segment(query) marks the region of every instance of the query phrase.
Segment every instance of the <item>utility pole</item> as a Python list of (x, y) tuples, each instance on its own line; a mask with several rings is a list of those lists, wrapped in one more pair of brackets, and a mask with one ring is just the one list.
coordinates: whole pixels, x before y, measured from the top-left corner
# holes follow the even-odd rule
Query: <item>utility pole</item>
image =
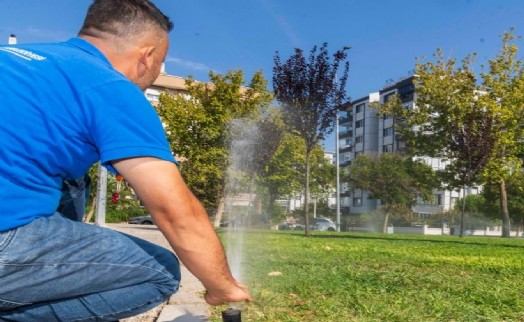
[(335, 143), (336, 155), (336, 210), (336, 222), (337, 232), (340, 232), (340, 225), (341, 227), (340, 218), (340, 166), (340, 162), (339, 139), (339, 111), (337, 108), (336, 115), (335, 135), (335, 139), (336, 145)]
[(95, 225), (100, 226), (106, 226), (106, 205), (107, 183), (107, 173), (108, 175), (107, 168), (103, 167), (101, 163), (99, 163), (98, 176), (98, 180), (96, 198)]

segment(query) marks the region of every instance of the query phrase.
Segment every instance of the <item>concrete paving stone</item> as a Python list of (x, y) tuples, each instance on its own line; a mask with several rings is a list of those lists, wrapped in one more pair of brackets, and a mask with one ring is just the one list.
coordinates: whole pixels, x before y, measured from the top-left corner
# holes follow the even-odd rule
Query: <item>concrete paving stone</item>
[[(178, 292), (172, 295), (168, 303), (162, 304), (151, 310), (137, 316), (121, 320), (121, 322), (196, 322), (209, 321), (208, 317), (210, 313), (209, 306), (203, 298), (205, 290), (200, 281), (193, 275), (182, 264), (181, 268), (182, 281)], [(155, 225), (107, 224), (106, 227), (141, 238), (168, 249), (172, 249), (167, 241)]]
[(121, 321), (119, 322), (155, 322), (166, 304), (164, 303), (152, 309), (143, 313), (129, 318), (119, 320)]
[(166, 305), (162, 310), (156, 322), (198, 322), (209, 321), (208, 317), (209, 315), (209, 307), (205, 304), (187, 304), (183, 305)]

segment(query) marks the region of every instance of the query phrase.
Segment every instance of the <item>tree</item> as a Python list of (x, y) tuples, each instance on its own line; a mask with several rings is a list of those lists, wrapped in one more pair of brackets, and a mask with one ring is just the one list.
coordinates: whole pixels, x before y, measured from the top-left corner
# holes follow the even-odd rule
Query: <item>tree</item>
[(524, 135), (524, 129), (522, 122), (524, 111), (524, 68), (522, 61), (518, 60), (519, 55), (517, 46), (514, 42), (515, 38), (513, 32), (502, 34), (502, 48), (498, 55), (493, 59), (489, 61), (489, 72), (481, 74), (483, 80), (482, 89), (486, 94), (479, 97), (497, 121), (492, 127), (495, 151), (485, 169), (484, 174), (488, 182), (498, 184), (500, 193), (500, 202), (503, 226), (502, 237), (510, 237), (510, 217), (508, 205), (506, 182), (509, 177), (522, 166), (522, 154), (523, 150), (522, 139)]
[[(395, 116), (396, 120), (396, 129), (407, 144), (410, 155), (435, 157), (446, 159), (449, 164), (440, 172), (443, 181), (449, 189), (464, 188), (469, 185), (491, 181), (497, 182), (501, 191), (501, 203), (504, 225), (503, 236), (509, 236), (509, 216), (507, 212), (507, 202), (504, 183), (509, 173), (520, 166), (518, 157), (522, 148), (519, 141), (524, 129), (519, 122), (522, 118), (524, 102), (524, 73), (520, 62), (516, 59), (517, 47), (510, 43), (515, 37), (507, 32), (503, 37), (502, 51), (494, 60), (490, 60), (489, 72), (481, 74), (482, 84), (478, 85), (472, 65), (475, 54), (467, 55), (458, 67), (456, 59), (446, 60), (439, 49), (435, 55), (436, 62), (418, 63), (416, 67), (415, 85), (417, 98), (415, 109), (405, 108), (397, 98), (381, 106), (381, 112)], [(461, 236), (463, 236), (463, 219), (465, 203), (461, 218)]]
[[(438, 172), (448, 189), (462, 188), (465, 194), (465, 187), (479, 181), (483, 170), (493, 152), (494, 146), (491, 130), (493, 118), (480, 103), (478, 99), (479, 94), (476, 88), (476, 80), (470, 66), (474, 55), (466, 56), (459, 68), (455, 59), (445, 60), (442, 53), (439, 49), (434, 56), (438, 61), (417, 64), (414, 82), (417, 94), (416, 107), (412, 109), (405, 108), (398, 96), (381, 106), (381, 113), (391, 114), (396, 117), (396, 129), (401, 137), (407, 144), (409, 154), (413, 156), (427, 156), (448, 159), (446, 167)], [(460, 237), (464, 234), (464, 202), (461, 214), (461, 222)]]
[[(458, 202), (454, 205), (456, 210), (462, 211), (463, 208), (466, 212), (478, 214), (485, 214), (486, 206), (486, 199), (483, 195), (479, 194), (472, 194), (465, 197), (465, 202), (464, 202), (460, 199), (456, 201)], [(464, 204), (466, 206), (461, 206)]]
[[(522, 231), (524, 224), (524, 169), (518, 169), (512, 173), (510, 177), (507, 180), (506, 185), (508, 200), (508, 207), (510, 218), (517, 226), (517, 232)], [(500, 197), (500, 190), (497, 184), (486, 184), (482, 192), (485, 202), (482, 206), (482, 212), (492, 218), (501, 218)]]
[(190, 78), (186, 82), (188, 96), (165, 93), (160, 96), (160, 101), (156, 108), (164, 123), (167, 136), (172, 149), (178, 155), (181, 173), (189, 187), (207, 208), (217, 209), (223, 200), (225, 185), (225, 170), (228, 164), (228, 138), (230, 122), (236, 118), (249, 117), (253, 118), (270, 103), (272, 97), (267, 87), (267, 83), (261, 72), (257, 72), (251, 80), (248, 87), (243, 87), (244, 81), (242, 70), (228, 72), (225, 76), (210, 72), (210, 83), (200, 83)]
[(417, 196), (427, 201), (431, 197), (432, 189), (438, 187), (438, 181), (430, 166), (421, 161), (417, 161), (410, 158), (406, 158), (399, 154), (395, 153), (383, 153), (379, 156), (373, 155), (359, 155), (348, 169), (345, 179), (352, 190), (359, 189), (369, 192), (369, 199), (379, 199), (384, 213), (383, 232), (387, 234), (387, 228), (390, 214), (397, 210), (407, 209), (415, 203)]
[[(270, 160), (266, 167), (263, 168), (258, 179), (259, 185), (265, 188), (268, 196), (267, 203), (267, 208), (271, 209), (277, 198), (282, 197), (291, 198), (296, 192), (300, 190), (302, 173), (301, 169), (304, 161), (303, 153), (304, 147), (303, 141), (301, 138), (285, 132), (282, 138), (281, 143)], [(271, 219), (273, 214), (269, 214)]]
[(276, 52), (274, 60), (275, 64), (273, 70), (273, 85), (275, 97), (282, 104), (284, 120), (305, 142), (305, 157), (304, 188), (305, 201), (304, 214), (306, 227), (305, 234), (309, 236), (308, 217), (308, 210), (311, 151), (324, 137), (333, 131), (337, 111), (346, 98), (345, 87), (348, 75), (349, 63), (345, 63), (340, 78), (337, 84), (337, 74), (339, 66), (346, 58), (349, 47), (345, 47), (341, 50), (336, 51), (331, 62), (327, 49), (327, 43), (324, 43), (319, 49), (316, 45), (312, 48), (308, 60), (303, 54), (303, 50), (296, 48), (295, 53), (285, 63), (281, 63), (280, 54)]

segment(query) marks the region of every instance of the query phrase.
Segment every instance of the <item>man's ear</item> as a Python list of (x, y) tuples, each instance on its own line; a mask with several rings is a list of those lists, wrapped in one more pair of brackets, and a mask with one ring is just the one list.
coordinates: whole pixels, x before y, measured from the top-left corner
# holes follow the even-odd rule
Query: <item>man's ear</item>
[(141, 77), (147, 73), (153, 66), (154, 62), (154, 57), (155, 47), (153, 46), (145, 46), (140, 49), (139, 53), (139, 57), (137, 71), (138, 76)]

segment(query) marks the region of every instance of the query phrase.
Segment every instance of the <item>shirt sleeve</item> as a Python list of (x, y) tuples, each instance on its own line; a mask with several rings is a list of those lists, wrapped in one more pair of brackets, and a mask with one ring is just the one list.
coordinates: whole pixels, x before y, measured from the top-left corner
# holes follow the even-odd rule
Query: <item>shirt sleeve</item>
[(115, 169), (111, 165), (111, 161), (133, 157), (153, 157), (177, 163), (167, 141), (160, 119), (154, 108), (147, 100), (140, 89), (132, 83), (125, 81), (117, 81), (93, 89), (86, 93), (87, 111), (90, 136), (99, 153), (102, 164), (115, 173)]

